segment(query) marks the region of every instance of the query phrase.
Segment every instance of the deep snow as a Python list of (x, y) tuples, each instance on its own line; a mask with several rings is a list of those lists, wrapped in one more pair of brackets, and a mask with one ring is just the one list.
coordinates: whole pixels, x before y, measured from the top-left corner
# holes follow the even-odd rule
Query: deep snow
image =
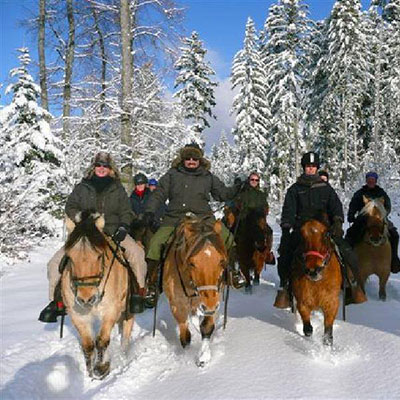
[[(314, 334), (312, 339), (306, 339), (302, 334), (302, 327), (299, 318), (287, 311), (274, 309), (272, 305), (278, 281), (276, 267), (269, 266), (263, 274), (261, 285), (250, 296), (240, 291), (231, 291), (227, 329), (223, 332), (221, 315), (211, 344), (212, 360), (208, 367), (200, 369), (193, 363), (201, 343), (196, 316), (192, 322), (193, 339), (191, 347), (185, 351), (180, 347), (176, 327), (165, 297), (161, 298), (156, 338), (151, 337), (153, 312), (149, 310), (137, 317), (130, 349), (126, 358), (119, 352), (118, 335), (114, 332), (111, 348), (112, 372), (104, 381), (93, 381), (86, 376), (84, 362), (75, 331), (67, 317), (63, 340), (59, 339), (59, 324), (42, 324), (37, 319), (39, 312), (47, 302), (46, 262), (62, 242), (52, 240), (31, 253), (30, 262), (23, 262), (10, 268), (1, 264), (1, 334), (0, 399), (7, 399), (254, 399), (290, 398), (341, 399), (400, 399), (400, 274), (391, 275), (388, 285), (388, 299), (385, 303), (378, 300), (377, 279), (371, 278), (367, 285), (368, 303), (347, 307), (347, 322), (342, 321), (341, 310), (334, 325), (334, 345), (332, 350), (322, 347), (323, 322), (321, 313), (316, 313), (313, 318)], [(276, 228), (275, 247), (280, 240)]]

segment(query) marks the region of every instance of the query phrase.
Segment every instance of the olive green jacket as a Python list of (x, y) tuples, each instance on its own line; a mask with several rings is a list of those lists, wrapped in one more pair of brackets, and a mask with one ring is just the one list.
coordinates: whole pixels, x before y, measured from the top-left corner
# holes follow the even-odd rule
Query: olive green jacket
[(264, 209), (268, 214), (269, 208), (267, 198), (267, 194), (259, 188), (254, 188), (249, 185), (246, 189), (239, 194), (235, 202), (235, 205), (240, 211), (241, 216), (244, 217), (247, 215), (250, 209)]
[(65, 211), (68, 217), (74, 221), (77, 213), (86, 210), (94, 210), (104, 215), (105, 221), (104, 231), (111, 236), (122, 225), (129, 228), (134, 215), (131, 209), (129, 199), (125, 190), (120, 182), (115, 180), (101, 192), (97, 193), (89, 179), (84, 179), (78, 184), (77, 184), (68, 198), (66, 204)]

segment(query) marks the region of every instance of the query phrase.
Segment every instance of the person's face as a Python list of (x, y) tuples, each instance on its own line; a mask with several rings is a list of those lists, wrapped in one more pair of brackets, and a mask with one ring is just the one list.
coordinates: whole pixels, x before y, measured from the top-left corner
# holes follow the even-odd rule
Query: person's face
[(315, 175), (317, 171), (317, 166), (313, 164), (307, 164), (305, 167), (305, 174), (308, 175)]
[(369, 189), (374, 189), (376, 185), (376, 179), (373, 177), (369, 177), (366, 179), (366, 183)]
[(102, 178), (108, 176), (109, 176), (111, 169), (109, 164), (98, 162), (99, 163), (95, 163), (95, 168), (94, 172), (96, 176)]
[(189, 169), (195, 169), (199, 167), (200, 161), (198, 158), (194, 157), (189, 157), (184, 160), (184, 166)]
[(149, 189), (151, 192), (155, 190), (157, 187), (156, 185), (149, 185), (149, 187), (148, 185)]
[(135, 188), (140, 192), (140, 191), (144, 191), (146, 186), (146, 184), (142, 183), (144, 184), (137, 184)]
[(257, 187), (259, 185), (260, 179), (258, 176), (254, 174), (249, 177), (249, 183), (251, 187)]
[(320, 175), (320, 177), (323, 181), (327, 182), (328, 180), (327, 176), (323, 175)]

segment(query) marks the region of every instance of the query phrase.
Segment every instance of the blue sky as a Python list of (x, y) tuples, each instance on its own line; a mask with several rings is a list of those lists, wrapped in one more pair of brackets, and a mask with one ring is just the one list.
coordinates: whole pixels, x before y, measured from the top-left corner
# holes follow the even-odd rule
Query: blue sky
[[(208, 51), (208, 56), (212, 66), (216, 71), (220, 85), (216, 94), (218, 106), (216, 112), (219, 118), (217, 122), (213, 122), (212, 128), (213, 132), (219, 132), (223, 129), (230, 131), (233, 120), (229, 115), (230, 101), (232, 96), (228, 79), (232, 60), (236, 52), (242, 47), (244, 36), (244, 29), (248, 16), (252, 17), (255, 22), (257, 29), (261, 29), (268, 13), (268, 8), (276, 1), (270, 0), (181, 0), (178, 2), (187, 9), (185, 26), (188, 36), (193, 29), (198, 32)], [(29, 10), (35, 10), (38, 6), (38, 0), (0, 0), (1, 27), (0, 48), (1, 63), (0, 68), (0, 81), (4, 86), (1, 91), (0, 105), (7, 103), (7, 99), (3, 97), (3, 92), (8, 80), (8, 74), (10, 69), (18, 65), (16, 48), (26, 45), (31, 49), (32, 58), (37, 59), (37, 44), (18, 23), (24, 16), (29, 15)], [(327, 18), (336, 0), (310, 0), (305, 2), (309, 5), (310, 17), (315, 20)], [(361, 0), (364, 7), (370, 4), (370, 0)]]

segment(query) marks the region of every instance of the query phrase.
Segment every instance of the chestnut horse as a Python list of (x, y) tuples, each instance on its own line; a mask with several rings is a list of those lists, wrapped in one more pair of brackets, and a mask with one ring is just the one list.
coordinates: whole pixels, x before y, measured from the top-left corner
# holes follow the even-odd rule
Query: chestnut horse
[[(133, 315), (125, 314), (129, 289), (129, 280), (127, 268), (122, 264), (122, 257), (102, 232), (104, 225), (104, 218), (98, 214), (91, 214), (84, 212), (81, 220), (75, 223), (67, 219), (67, 227), (70, 233), (65, 246), (65, 254), (70, 259), (62, 275), (61, 287), (63, 300), (67, 308), (67, 312), (79, 334), (89, 376), (99, 379), (104, 378), (110, 372), (110, 364), (107, 350), (110, 340), (110, 335), (115, 323), (119, 323), (122, 347), (126, 351), (128, 347), (134, 320)], [(100, 319), (100, 331), (95, 339), (92, 334), (92, 324), (95, 318)]]
[(220, 295), (223, 288), (223, 281), (224, 273), (227, 263), (227, 253), (221, 235), (221, 221), (211, 222), (192, 216), (187, 216), (178, 227), (167, 253), (163, 273), (163, 289), (168, 299), (172, 313), (178, 323), (180, 340), (182, 347), (189, 345), (191, 340), (191, 335), (188, 323), (188, 317), (199, 311), (204, 317), (200, 325), (202, 340), (202, 347), (196, 361), (197, 365), (201, 367), (207, 364), (211, 359), (209, 341), (215, 327), (215, 316), (220, 304)]
[(341, 269), (339, 261), (328, 233), (328, 223), (315, 219), (304, 222), (300, 230), (301, 239), (299, 247), (296, 252), (292, 272), (292, 291), (297, 303), (297, 307), (303, 322), (303, 331), (306, 336), (311, 336), (313, 331), (310, 319), (312, 310), (322, 309), (324, 317), (324, 330), (323, 343), (326, 345), (333, 345), (333, 324), (337, 314), (339, 305), (339, 297), (341, 288), (342, 278)]
[(386, 217), (387, 213), (384, 206), (384, 198), (370, 199), (363, 195), (364, 206), (359, 215), (365, 219), (365, 229), (362, 241), (354, 245), (354, 250), (358, 256), (360, 268), (360, 276), (363, 286), (368, 277), (373, 274), (379, 276), (379, 298), (386, 301), (386, 284), (391, 271), (391, 248), (388, 236), (388, 229)]
[(251, 284), (258, 285), (261, 273), (265, 263), (273, 263), (272, 245), (273, 233), (266, 220), (267, 215), (264, 209), (251, 209), (243, 220), (238, 221), (238, 215), (231, 209), (225, 208), (224, 213), (228, 226), (234, 227), (239, 222), (239, 226), (236, 230), (235, 240), (237, 245), (237, 256), (240, 268), (246, 280), (246, 291), (251, 291)]

